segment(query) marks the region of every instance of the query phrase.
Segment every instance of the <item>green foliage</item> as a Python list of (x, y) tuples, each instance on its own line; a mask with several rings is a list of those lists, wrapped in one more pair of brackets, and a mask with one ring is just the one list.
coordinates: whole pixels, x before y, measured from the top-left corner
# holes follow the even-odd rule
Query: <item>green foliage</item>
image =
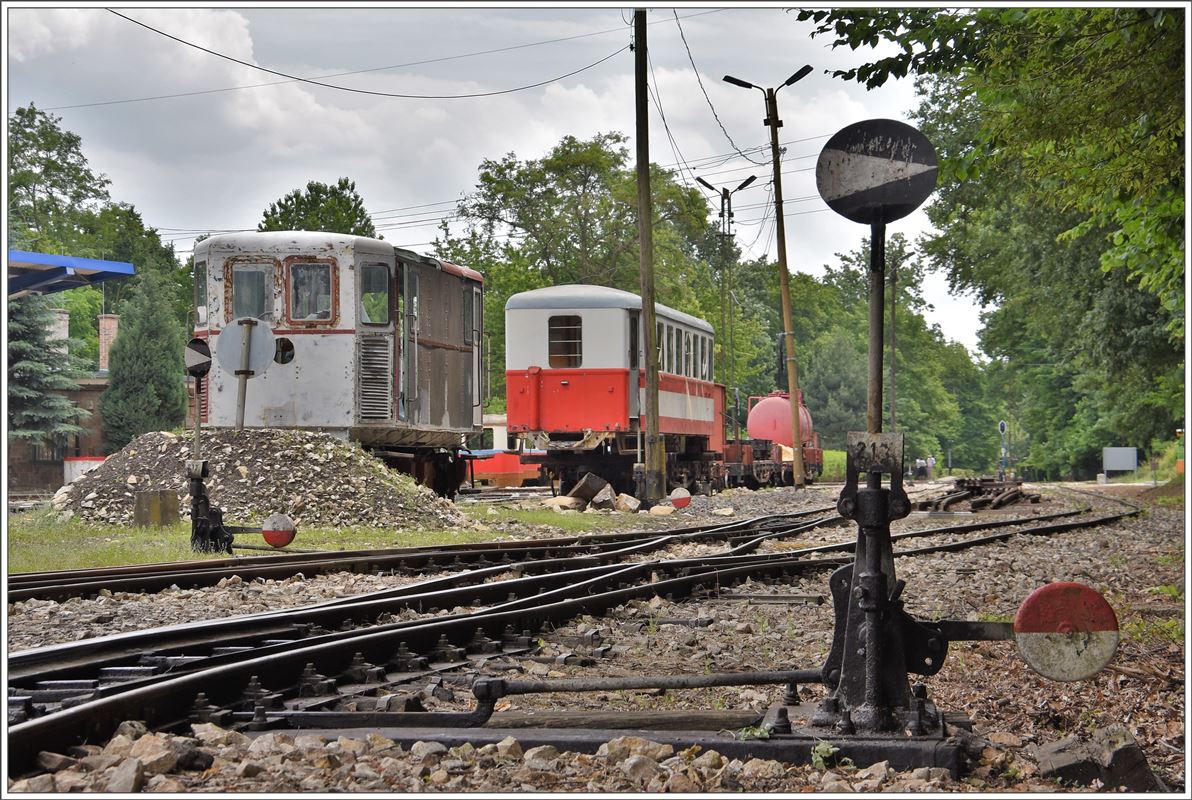
[(60, 128), (60, 118), (44, 113), (32, 106), (18, 109), (9, 119), (9, 244), (18, 248), (133, 263), (137, 277), (109, 280), (100, 288), (86, 287), (54, 295), (49, 303), (70, 310), (70, 338), (79, 342), (76, 353), (93, 368), (97, 365), (98, 347), (97, 315), (102, 312), (120, 313), (129, 292), (138, 284), (141, 276), (151, 273), (161, 276), (169, 287), (169, 302), (180, 322), (185, 321), (191, 305), (192, 285), (188, 271), (178, 264), (172, 245), (163, 244), (156, 231), (146, 228), (138, 212), (131, 205), (111, 202), (107, 189), (109, 179), (92, 171), (83, 153), (81, 138)]
[(78, 387), (75, 381), (79, 376), (78, 363), (66, 350), (66, 343), (49, 339), (51, 319), (48, 305), (43, 297), (32, 295), (9, 300), (7, 325), (8, 437), (35, 442), (59, 440), (70, 434), (81, 432), (82, 428), (75, 423), (88, 414), (77, 406), (63, 394)]
[(301, 230), (306, 231), (323, 231), (379, 238), (362, 198), (357, 192), (354, 181), (342, 176), (334, 185), (313, 181), (307, 183), (305, 190), (294, 190), (268, 207), (264, 213), (257, 231)]
[[(434, 247), (438, 256), (480, 270), (485, 276), (485, 330), (490, 361), (491, 410), (501, 407), (504, 395), (504, 303), (514, 293), (549, 285), (587, 283), (639, 292), (639, 259), (637, 239), (636, 183), (621, 133), (607, 133), (582, 141), (568, 135), (541, 159), (519, 160), (514, 153), (481, 162), (476, 190), (459, 204), (458, 215), (464, 222), (463, 232), (454, 234), (444, 222)], [(701, 256), (715, 242), (702, 194), (677, 184), (672, 173), (652, 167), (656, 285), (658, 301), (704, 318), (714, 318), (719, 303), (710, 265)]]
[(811, 762), (813, 767), (820, 770), (824, 770), (834, 763), (834, 755), (839, 752), (839, 748), (834, 745), (830, 742), (823, 740), (819, 740), (813, 747), (811, 751)]
[(1176, 643), (1182, 643), (1185, 639), (1184, 622), (1182, 618), (1152, 619), (1134, 619), (1129, 621), (1121, 628), (1124, 635), (1145, 645)]
[(92, 171), (83, 155), (81, 137), (59, 127), (60, 118), (39, 110), (31, 104), (18, 109), (9, 116), (8, 143), (9, 160), (8, 211), (10, 245), (18, 245), (21, 249), (58, 252), (62, 248), (78, 255), (86, 254), (75, 252), (84, 239), (84, 219), (108, 199), (109, 179)]
[(994, 308), (986, 312), (981, 346), (992, 359), (987, 371), (989, 404), (977, 412), (1001, 411), (1022, 434), (1023, 466), (1043, 477), (1088, 477), (1098, 469), (1100, 447), (1108, 445), (1146, 446), (1182, 423), (1184, 391), (1184, 90), (1183, 13), (1141, 7), (988, 9), (853, 9), (800, 12), (838, 47), (889, 41), (901, 47), (899, 55), (836, 74), (877, 87), (893, 75), (917, 74), (923, 101), (916, 117), (941, 157), (941, 184), (927, 214), (940, 234), (927, 237), (923, 247), (933, 266), (946, 271), (954, 288), (967, 289)]
[(727, 733), (733, 738), (740, 741), (753, 740), (764, 740), (769, 738), (771, 732), (768, 728), (761, 726), (748, 726), (733, 731), (727, 730), (719, 731), (722, 733)]
[(80, 343), (74, 351), (82, 363), (94, 368), (98, 368), (98, 334), (97, 319), (103, 310), (103, 293), (98, 287), (81, 287), (52, 295), (46, 298), (53, 307), (66, 308), (69, 312), (69, 338)]
[(1159, 595), (1167, 597), (1173, 600), (1180, 600), (1183, 596), (1184, 592), (1182, 587), (1175, 585), (1166, 584), (1155, 587), (1151, 587), (1146, 591)]
[(104, 421), (104, 446), (107, 453), (116, 452), (137, 436), (150, 431), (168, 430), (184, 423), (187, 397), (184, 379), (183, 330), (165, 300), (166, 294), (161, 279), (150, 273), (145, 276), (125, 309), (118, 334), (110, 352), (110, 383), (100, 399), (100, 408)]

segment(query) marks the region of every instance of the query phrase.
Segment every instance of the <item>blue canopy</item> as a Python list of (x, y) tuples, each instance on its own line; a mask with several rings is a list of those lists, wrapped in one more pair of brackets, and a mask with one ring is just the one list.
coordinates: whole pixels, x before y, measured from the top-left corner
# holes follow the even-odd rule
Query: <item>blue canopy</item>
[(127, 277), (136, 274), (132, 263), (14, 250), (7, 250), (8, 281), (8, 297), (17, 297), (32, 293), (50, 293), (97, 284), (112, 278)]

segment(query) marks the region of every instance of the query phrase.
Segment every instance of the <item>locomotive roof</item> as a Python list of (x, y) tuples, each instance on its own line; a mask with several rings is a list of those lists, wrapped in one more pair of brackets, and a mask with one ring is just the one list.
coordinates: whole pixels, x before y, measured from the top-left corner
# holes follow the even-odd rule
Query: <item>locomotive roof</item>
[(219, 250), (249, 249), (275, 252), (320, 250), (350, 249), (358, 253), (372, 253), (380, 255), (396, 254), (401, 260), (408, 262), (419, 262), (437, 266), (446, 272), (483, 283), (483, 276), (475, 270), (397, 247), (386, 241), (370, 237), (322, 231), (269, 231), (265, 232), (243, 232), (213, 235), (195, 246)]
[[(519, 293), (510, 297), (505, 306), (506, 310), (517, 309), (574, 309), (619, 308), (637, 310), (642, 308), (641, 297), (635, 294), (614, 288), (595, 285), (568, 284), (537, 289)], [(656, 302), (656, 314), (710, 334), (714, 332), (710, 324), (701, 319)]]

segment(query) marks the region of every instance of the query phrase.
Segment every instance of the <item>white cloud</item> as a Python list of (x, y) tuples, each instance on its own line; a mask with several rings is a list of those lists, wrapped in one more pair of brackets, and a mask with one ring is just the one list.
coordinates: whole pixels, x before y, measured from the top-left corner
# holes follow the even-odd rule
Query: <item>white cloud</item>
[[(612, 130), (634, 136), (633, 54), (626, 50), (593, 69), (534, 90), (463, 100), (415, 100), (375, 97), (296, 83), (235, 90), (228, 88), (283, 80), (190, 47), (120, 19), (100, 7), (62, 9), (8, 9), (8, 112), (31, 101), (62, 116), (62, 126), (80, 135), (91, 166), (112, 178), (112, 197), (136, 205), (149, 225), (206, 228), (255, 227), (266, 205), (311, 180), (354, 179), (370, 210), (454, 201), (475, 186), (479, 162), (513, 152), (520, 159), (540, 158), (566, 134), (584, 138)], [(595, 62), (629, 43), (628, 12), (617, 8), (233, 8), (133, 7), (121, 13), (211, 50), (292, 75), (317, 76), (415, 62), (413, 66), (327, 78), (330, 83), (392, 93), (443, 95), (502, 91), (537, 82)], [(782, 8), (679, 9), (690, 58), (668, 7), (649, 10), (648, 48), (667, 121), (683, 157), (716, 186), (732, 185), (755, 173), (759, 183), (736, 196), (738, 242), (756, 242), (751, 254), (775, 253), (771, 231), (759, 228), (770, 170), (734, 157), (690, 68), (693, 58), (719, 118), (739, 148), (765, 148), (758, 160), (769, 159), (762, 94), (723, 83), (724, 74), (775, 86), (806, 62), (815, 72), (778, 95), (786, 150), (783, 181), (788, 213), (822, 208), (810, 169), (827, 136), (849, 123), (872, 117), (905, 118), (915, 99), (907, 80), (871, 92), (826, 76), (823, 70), (856, 65), (865, 53), (828, 49)], [(786, 217), (791, 268), (817, 275), (834, 254), (857, 249), (869, 231), (826, 211)], [(669, 167), (677, 160), (655, 111), (651, 110), (651, 158)], [(387, 240), (413, 245), (433, 239), (434, 223), (385, 230)], [(188, 93), (201, 94), (72, 109), (79, 104)], [(926, 224), (914, 215), (890, 227), (911, 237)], [(615, 31), (530, 48), (517, 45), (608, 30)], [(427, 207), (426, 216), (452, 209), (446, 204)], [(943, 309), (941, 286), (931, 300)], [(960, 322), (940, 322), (949, 334)], [(455, 58), (505, 47), (503, 52)]]

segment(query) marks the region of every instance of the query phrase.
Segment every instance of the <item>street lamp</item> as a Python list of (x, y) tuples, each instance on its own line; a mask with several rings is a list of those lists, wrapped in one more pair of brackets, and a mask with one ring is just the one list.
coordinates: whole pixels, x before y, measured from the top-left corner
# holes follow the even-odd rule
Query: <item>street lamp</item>
[(762, 91), (765, 97), (766, 117), (762, 123), (770, 128), (774, 180), (774, 193), (776, 213), (776, 224), (781, 293), (782, 299), (788, 387), (791, 408), (793, 448), (794, 452), (793, 475), (796, 487), (803, 487), (805, 483), (803, 465), (800, 411), (788, 269), (786, 255), (785, 232), (781, 183), (780, 150), (778, 140), (778, 129), (783, 124), (778, 114), (776, 95), (778, 90), (795, 83), (808, 75), (812, 70), (811, 65), (805, 65), (792, 75), (780, 87), (766, 89), (732, 76), (725, 75), (723, 81), (740, 87)]
[[(731, 283), (731, 265), (727, 250), (727, 244), (732, 235), (731, 225), (733, 217), (731, 199), (733, 194), (749, 186), (757, 179), (752, 174), (734, 189), (730, 190), (725, 186), (718, 190), (702, 177), (696, 177), (696, 181), (710, 190), (719, 194), (721, 203), (720, 210), (721, 229), (720, 233), (722, 269), (721, 278), (721, 331), (728, 333), (727, 348), (722, 348), (722, 353), (727, 351), (727, 359), (723, 355), (721, 362), (722, 372), (727, 360), (729, 377), (728, 386), (732, 389), (735, 379), (735, 371), (734, 346), (732, 338), (732, 319), (730, 287)], [(734, 440), (739, 443), (740, 435), (739, 396), (734, 413), (735, 432)], [(726, 327), (726, 312), (728, 323)]]

